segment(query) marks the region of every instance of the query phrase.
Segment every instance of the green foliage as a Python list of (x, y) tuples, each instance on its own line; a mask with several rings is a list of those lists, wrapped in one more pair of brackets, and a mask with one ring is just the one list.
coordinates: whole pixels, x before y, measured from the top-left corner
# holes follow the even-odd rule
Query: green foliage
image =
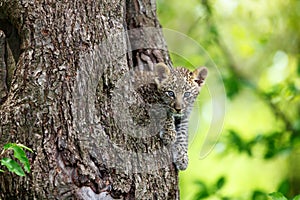
[[(287, 200), (289, 199), (280, 192), (274, 192), (267, 195), (273, 199), (271, 200)], [(298, 195), (293, 198), (291, 199), (294, 200), (300, 200), (300, 195)], [(266, 196), (265, 196), (266, 198), (268, 197)]]
[[(215, 184), (209, 187), (210, 186), (207, 186), (205, 182), (201, 181), (197, 181), (194, 183), (196, 183), (198, 187), (198, 191), (194, 197), (193, 199), (196, 200), (205, 199), (211, 197), (216, 197), (221, 200), (230, 200), (230, 198), (229, 197), (225, 197), (220, 194), (218, 194), (218, 191), (222, 188), (225, 183), (225, 179), (226, 178), (222, 177), (218, 179), (218, 180)], [(284, 193), (278, 192), (273, 192), (269, 194), (259, 190), (256, 190), (252, 192), (252, 196), (251, 199), (254, 200), (266, 200), (270, 199), (267, 197), (271, 197), (272, 199), (273, 200), (287, 200), (289, 199), (282, 194)], [(300, 195), (298, 195), (291, 199), (292, 200), (300, 200)]]
[(300, 200), (300, 195), (298, 195), (294, 197), (293, 200)]
[(279, 192), (272, 192), (274, 193), (270, 193), (269, 195), (272, 199), (273, 200), (288, 200), (284, 195)]
[[(223, 0), (201, 1), (192, 0), (188, 2), (176, 1), (168, 2), (164, 0), (158, 0), (159, 17), (163, 27), (174, 29), (189, 36), (200, 44), (214, 61), (220, 71), (226, 91), (228, 106), (222, 135), (219, 141), (211, 141), (217, 143), (217, 150), (209, 155), (205, 160), (197, 162), (197, 167), (189, 166), (188, 170), (182, 176), (181, 194), (183, 199), (189, 199), (191, 192), (194, 199), (212, 199), (217, 195), (217, 200), (226, 197), (230, 199), (252, 200), (279, 199), (300, 199), (295, 192), (300, 191), (300, 178), (299, 174), (300, 162), (300, 66), (300, 26), (299, 19), (300, 1), (273, 0), (271, 5), (269, 1), (259, 0), (255, 1), (247, 0), (243, 1)], [(190, 66), (190, 63), (206, 64), (198, 52), (191, 52), (191, 48), (178, 43), (174, 40), (173, 48), (183, 49), (191, 56), (172, 55), (174, 65)], [(226, 178), (226, 185), (220, 190), (215, 191), (207, 182), (218, 179), (218, 174), (224, 174)], [(196, 184), (190, 183), (189, 176), (198, 176), (199, 180)], [(207, 113), (207, 107), (198, 116), (208, 116), (215, 113)], [(200, 146), (204, 142), (194, 139), (193, 145)], [(243, 180), (251, 173), (251, 180)], [(203, 102), (212, 100), (201, 97)], [(190, 160), (197, 160), (198, 156), (194, 156)], [(201, 118), (201, 126), (205, 126), (204, 122)], [(209, 181), (200, 181), (201, 177)], [(269, 192), (277, 191), (269, 196)], [(198, 155), (193, 152), (189, 152), (193, 155)], [(208, 65), (209, 70), (213, 67)], [(258, 162), (256, 166), (252, 163)], [(205, 132), (201, 130), (199, 134)], [(271, 170), (269, 166), (274, 166)], [(235, 168), (231, 173), (231, 168)]]
[(241, 88), (241, 86), (238, 79), (234, 76), (232, 75), (228, 77), (223, 77), (223, 79), (226, 90), (227, 97), (230, 99), (232, 99), (240, 92)]
[(236, 150), (240, 153), (245, 153), (250, 156), (253, 156), (253, 153), (258, 145), (263, 145), (265, 148), (264, 152), (262, 153), (264, 158), (267, 159), (271, 159), (282, 154), (288, 154), (292, 151), (294, 146), (292, 145), (291, 144), (291, 139), (281, 132), (276, 132), (260, 134), (256, 135), (253, 139), (247, 140), (243, 139), (239, 133), (234, 130), (228, 130), (228, 132), (225, 138), (224, 139), (223, 143), (228, 151), (224, 152), (226, 153), (230, 150)]
[[(195, 182), (198, 188), (197, 192), (194, 198), (196, 200), (206, 198), (213, 195), (217, 194), (219, 190), (221, 190), (225, 184), (226, 180), (224, 176), (222, 176), (213, 184), (209, 186), (208, 185), (207, 186), (205, 182), (198, 180)], [(219, 198), (223, 200), (227, 199), (227, 197), (225, 197), (219, 196)]]
[[(25, 149), (31, 152), (33, 152), (32, 149), (29, 148), (21, 144), (11, 143), (9, 143), (4, 145), (1, 155), (5, 153), (6, 151), (13, 150), (14, 153), (13, 156), (15, 158), (22, 164), (26, 172), (29, 173), (30, 171), (30, 164), (28, 159), (23, 149)], [(2, 165), (6, 167), (9, 171), (14, 173), (18, 175), (19, 176), (25, 176), (25, 173), (20, 164), (16, 161), (10, 158), (5, 158), (7, 157), (0, 159), (1, 165)], [(0, 170), (0, 172), (4, 172), (4, 170)]]
[(1, 159), (1, 165), (2, 165), (6, 166), (9, 171), (14, 173), (18, 175), (19, 176), (25, 176), (25, 174), (21, 166), (15, 161), (9, 158), (5, 158)]
[(286, 179), (282, 181), (279, 186), (277, 190), (279, 192), (285, 195), (287, 195), (289, 193), (290, 187), (290, 183), (288, 179)]
[(251, 199), (254, 200), (267, 200), (268, 198), (267, 194), (264, 193), (264, 192), (257, 190), (255, 190), (254, 192), (253, 190), (252, 197)]

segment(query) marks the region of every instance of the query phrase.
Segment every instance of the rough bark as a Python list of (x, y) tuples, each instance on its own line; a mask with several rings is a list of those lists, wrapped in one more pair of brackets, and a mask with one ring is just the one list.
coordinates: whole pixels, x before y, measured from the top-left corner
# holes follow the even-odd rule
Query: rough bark
[[(178, 199), (178, 174), (169, 158), (169, 150), (163, 146), (157, 132), (148, 135), (147, 130), (131, 123), (119, 121), (125, 116), (117, 113), (127, 112), (127, 107), (131, 105), (126, 96), (135, 97), (130, 88), (125, 86), (130, 82), (129, 70), (136, 67), (143, 70), (151, 70), (153, 64), (162, 61), (171, 65), (156, 13), (155, 2), (146, 0), (106, 0), (98, 1), (76, 0), (72, 1), (32, 0), (0, 0), (0, 28), (4, 33), (0, 39), (3, 44), (0, 48), (1, 75), (0, 92), (2, 101), (0, 107), (0, 145), (10, 142), (21, 143), (33, 149), (34, 153), (28, 154), (32, 168), (25, 178), (9, 173), (0, 174), (0, 198), (5, 199), (110, 199), (114, 198), (127, 199)], [(134, 129), (141, 128), (137, 135), (129, 134), (126, 130)], [(11, 35), (8, 28), (17, 30)], [(15, 68), (13, 62), (17, 63)]]

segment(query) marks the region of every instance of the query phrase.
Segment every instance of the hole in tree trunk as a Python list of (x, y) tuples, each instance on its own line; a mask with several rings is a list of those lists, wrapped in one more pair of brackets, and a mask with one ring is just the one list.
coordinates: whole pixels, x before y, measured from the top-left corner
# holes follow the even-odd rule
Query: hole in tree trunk
[(3, 14), (0, 14), (0, 104), (2, 104), (5, 100), (9, 91), (13, 75), (21, 52), (20, 53), (20, 48), (21, 40), (17, 30)]
[(8, 44), (12, 53), (14, 59), (17, 64), (20, 54), (20, 44), (21, 42), (20, 37), (18, 33), (18, 30), (10, 23), (8, 19), (2, 18), (1, 14), (0, 17), (0, 30), (1, 30), (5, 33), (6, 39), (6, 41)]

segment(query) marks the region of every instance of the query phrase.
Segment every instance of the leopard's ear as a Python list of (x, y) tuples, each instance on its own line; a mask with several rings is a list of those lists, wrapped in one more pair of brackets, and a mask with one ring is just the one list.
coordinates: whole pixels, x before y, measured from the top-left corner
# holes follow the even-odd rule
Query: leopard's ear
[(159, 63), (155, 65), (155, 81), (158, 86), (159, 86), (165, 82), (168, 78), (170, 74), (170, 70), (168, 66), (163, 63)]
[(199, 67), (199, 68), (193, 71), (193, 77), (195, 82), (201, 87), (203, 85), (206, 78), (208, 74), (208, 69), (205, 67)]

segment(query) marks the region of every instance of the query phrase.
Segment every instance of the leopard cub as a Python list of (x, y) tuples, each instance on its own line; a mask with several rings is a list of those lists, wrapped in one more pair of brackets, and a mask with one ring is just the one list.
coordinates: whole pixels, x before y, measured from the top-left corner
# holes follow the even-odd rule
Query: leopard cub
[(188, 121), (194, 102), (202, 87), (207, 76), (208, 72), (207, 68), (201, 67), (192, 72), (187, 69), (179, 67), (174, 69), (171, 69), (162, 63), (158, 63), (155, 67), (155, 82), (157, 86), (157, 91), (162, 101), (162, 104), (166, 105), (167, 109), (167, 117), (163, 129), (160, 133), (160, 137), (165, 145), (171, 145), (171, 148), (173, 156), (173, 161), (178, 170), (186, 170), (188, 163), (188, 157), (187, 153), (188, 145)]

